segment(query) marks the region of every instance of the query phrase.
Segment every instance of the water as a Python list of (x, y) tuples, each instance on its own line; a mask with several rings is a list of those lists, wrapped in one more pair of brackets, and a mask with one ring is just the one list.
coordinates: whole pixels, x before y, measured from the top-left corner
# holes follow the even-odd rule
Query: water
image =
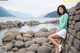
[[(20, 21), (25, 22), (23, 21), (28, 21), (33, 20), (38, 21), (42, 23), (43, 22), (53, 20), (58, 19), (60, 18), (24, 18), (18, 17), (20, 18), (16, 17), (0, 17), (0, 22), (13, 21), (19, 20)], [(19, 30), (19, 31), (26, 32), (29, 30), (32, 30), (36, 32), (37, 31), (38, 31), (42, 28), (47, 28), (49, 30), (52, 28), (58, 28), (58, 24), (38, 24), (40, 25), (32, 26), (32, 27), (27, 25), (23, 26), (20, 28), (15, 28)], [(4, 34), (8, 29), (2, 29), (4, 30), (0, 30), (0, 44), (2, 44), (2, 40), (1, 40)]]

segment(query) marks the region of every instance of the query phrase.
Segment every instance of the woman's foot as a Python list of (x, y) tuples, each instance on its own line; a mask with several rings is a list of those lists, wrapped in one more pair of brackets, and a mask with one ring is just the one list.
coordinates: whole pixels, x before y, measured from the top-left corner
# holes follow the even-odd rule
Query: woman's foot
[(61, 50), (62, 45), (60, 44), (58, 48), (59, 48), (59, 53)]

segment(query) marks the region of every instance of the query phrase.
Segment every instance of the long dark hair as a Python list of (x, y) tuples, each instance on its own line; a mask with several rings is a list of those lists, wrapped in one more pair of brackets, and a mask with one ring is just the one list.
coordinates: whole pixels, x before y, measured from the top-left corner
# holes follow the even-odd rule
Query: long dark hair
[[(60, 17), (61, 15), (67, 13), (67, 10), (65, 6), (63, 5), (61, 5), (59, 6), (58, 5), (57, 12)], [(59, 7), (61, 7), (63, 8), (64, 12), (61, 14), (59, 11)]]

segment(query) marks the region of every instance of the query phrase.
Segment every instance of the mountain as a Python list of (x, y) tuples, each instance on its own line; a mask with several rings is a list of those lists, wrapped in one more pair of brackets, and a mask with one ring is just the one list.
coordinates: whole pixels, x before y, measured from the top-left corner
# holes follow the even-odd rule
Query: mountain
[(8, 10), (0, 6), (0, 17), (16, 17), (13, 15), (9, 13), (11, 12), (8, 12)]
[(34, 17), (30, 15), (25, 13), (21, 12), (14, 11), (5, 9), (4, 7), (0, 6), (0, 17)]
[(45, 17), (55, 17), (53, 18), (58, 17), (59, 17), (57, 13), (57, 11), (52, 11), (54, 12), (51, 12), (44, 16)]
[(9, 10), (9, 12), (17, 17), (34, 17), (30, 15), (29, 14), (21, 12)]

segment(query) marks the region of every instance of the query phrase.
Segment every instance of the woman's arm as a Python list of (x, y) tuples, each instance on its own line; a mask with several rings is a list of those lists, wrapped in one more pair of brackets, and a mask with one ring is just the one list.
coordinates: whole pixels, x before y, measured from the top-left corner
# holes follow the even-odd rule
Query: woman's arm
[(64, 29), (62, 28), (66, 27), (68, 20), (68, 14), (65, 14), (63, 17), (61, 24), (59, 26), (59, 30)]

